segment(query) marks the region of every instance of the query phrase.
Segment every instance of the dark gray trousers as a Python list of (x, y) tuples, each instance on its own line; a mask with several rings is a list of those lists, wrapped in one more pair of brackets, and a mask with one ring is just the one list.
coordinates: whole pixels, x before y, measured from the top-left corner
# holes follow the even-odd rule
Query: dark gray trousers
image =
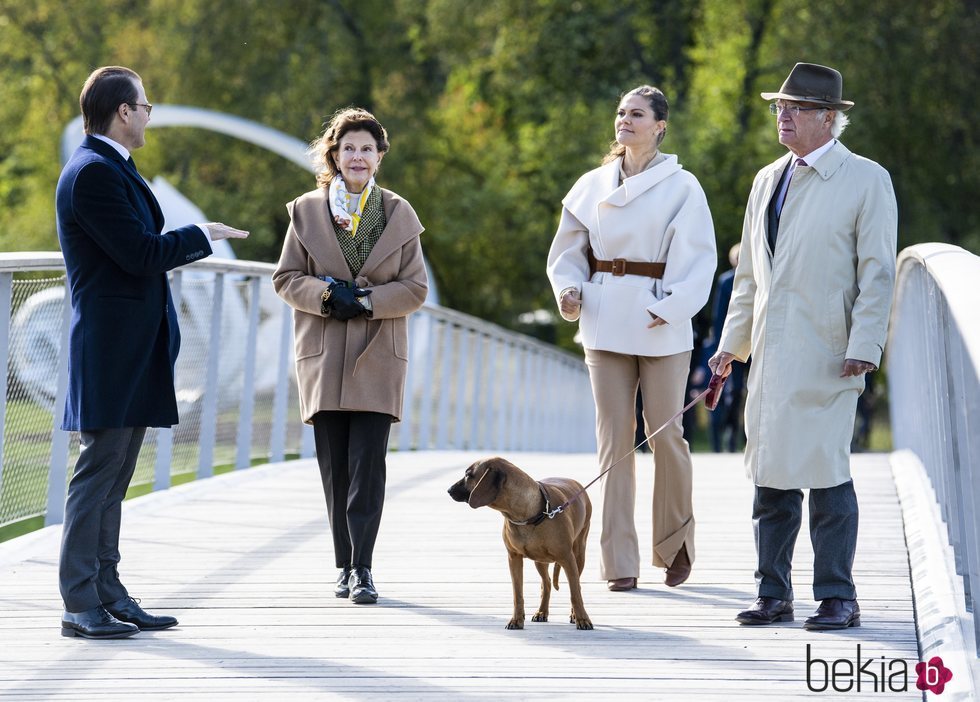
[(365, 412), (325, 411), (316, 414), (313, 418), (315, 446), (333, 539), (336, 568), (342, 568), (357, 565), (371, 568), (374, 548), (379, 530), (385, 494), (386, 474), (386, 453), (392, 417), (385, 413)]
[[(831, 598), (856, 599), (856, 590), (851, 576), (856, 546), (858, 525), (858, 504), (852, 480), (835, 487), (809, 490), (810, 536), (814, 554), (813, 594), (816, 601)], [(791, 576), (793, 552), (802, 520), (802, 490), (783, 490), (756, 486), (753, 508), (753, 521), (759, 569), (755, 573), (758, 595), (784, 600), (794, 600)]]
[(121, 520), (121, 505), (133, 476), (146, 428), (116, 428), (81, 432), (81, 451), (68, 487), (60, 555), (59, 580), (61, 595), (67, 612), (80, 612), (127, 597), (129, 593), (119, 580), (117, 565), (121, 559), (118, 546)]

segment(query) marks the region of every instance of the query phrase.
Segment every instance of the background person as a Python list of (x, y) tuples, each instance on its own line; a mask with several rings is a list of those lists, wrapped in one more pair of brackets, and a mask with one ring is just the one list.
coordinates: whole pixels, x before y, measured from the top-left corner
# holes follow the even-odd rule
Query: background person
[(350, 108), (337, 112), (313, 148), (322, 167), (317, 188), (288, 203), (290, 223), (273, 281), (277, 293), (294, 309), (295, 352), (302, 418), (314, 427), (317, 458), (331, 527), (338, 578), (334, 594), (361, 605), (378, 601), (371, 570), (384, 502), (387, 446), (391, 422), (400, 420), (408, 362), (407, 316), (422, 307), (428, 287), (419, 238), (423, 228), (409, 202), (375, 184), (374, 176), (389, 145), (387, 132), (372, 114), (362, 109)]
[(897, 237), (897, 206), (889, 175), (879, 164), (851, 153), (838, 139), (848, 121), (844, 113), (855, 103), (842, 99), (842, 77), (835, 69), (798, 62), (777, 93), (761, 93), (775, 115), (778, 139), (791, 152), (763, 168), (756, 177), (746, 207), (740, 257), (730, 307), (717, 352), (710, 362), (713, 371), (725, 376), (734, 360), (752, 359), (745, 416), (747, 442), (744, 461), (755, 486), (753, 513), (758, 559), (758, 600), (735, 618), (744, 625), (793, 620), (792, 557), (802, 518), (803, 489), (809, 489), (810, 536), (814, 553), (813, 593), (820, 606), (803, 624), (808, 629), (836, 629), (860, 625), (860, 614), (852, 572), (858, 530), (858, 504), (850, 474), (849, 455), (857, 399), (865, 384), (864, 374), (876, 370), (883, 350), (895, 276)]
[[(746, 364), (732, 365), (732, 371), (722, 389), (721, 397), (715, 410), (709, 413), (711, 446), (713, 452), (735, 452), (741, 449), (744, 435), (741, 420), (744, 393)], [(706, 345), (705, 354), (706, 360), (717, 351), (717, 345), (723, 329), (732, 293), (734, 278), (739, 256), (740, 244), (734, 244), (729, 251), (729, 262), (731, 267), (718, 276), (712, 308), (712, 324), (711, 337)]]
[[(604, 477), (601, 546), (601, 573), (611, 591), (635, 589), (639, 573), (639, 551), (635, 523), (634, 412), (638, 384), (641, 388), (647, 436), (682, 408), (693, 346), (692, 318), (708, 300), (716, 262), (713, 224), (705, 196), (696, 178), (682, 169), (675, 156), (658, 151), (667, 129), (668, 103), (661, 90), (642, 85), (622, 95), (614, 121), (615, 140), (602, 166), (583, 175), (564, 198), (560, 222), (548, 256), (547, 272), (564, 319), (579, 322), (597, 410), (597, 441), (601, 470), (627, 457)], [(690, 453), (679, 418), (654, 439), (653, 564), (667, 569), (665, 584), (675, 587), (688, 578), (695, 555)]]
[(61, 429), (80, 432), (81, 451), (68, 487), (58, 579), (65, 609), (62, 619), (62, 634), (90, 638), (122, 638), (144, 629), (164, 629), (178, 624), (174, 617), (148, 615), (129, 594), (118, 575), (121, 505), (132, 477), (147, 427), (169, 427), (179, 422), (174, 387), (174, 366), (181, 341), (166, 271), (211, 255), (210, 241), (246, 237), (249, 233), (217, 223), (189, 225), (161, 234), (165, 219), (155, 197), (138, 172), (130, 154), (145, 144), (144, 134), (152, 110), (139, 75), (127, 68), (112, 66), (96, 69), (88, 78), (79, 97), (86, 137), (63, 169), (56, 191), (57, 229), (65, 264), (72, 313), (69, 335), (69, 383)]

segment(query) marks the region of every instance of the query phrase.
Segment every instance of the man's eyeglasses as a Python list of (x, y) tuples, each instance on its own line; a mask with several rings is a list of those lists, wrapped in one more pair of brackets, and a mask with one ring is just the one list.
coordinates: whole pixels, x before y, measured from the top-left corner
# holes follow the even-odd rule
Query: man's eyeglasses
[(769, 103), (769, 110), (771, 115), (777, 116), (784, 110), (794, 117), (798, 117), (801, 112), (808, 111), (825, 110), (825, 107), (806, 107), (795, 105), (780, 105), (776, 103)]
[(145, 107), (148, 118), (152, 112), (153, 104), (134, 103), (126, 103), (132, 107)]

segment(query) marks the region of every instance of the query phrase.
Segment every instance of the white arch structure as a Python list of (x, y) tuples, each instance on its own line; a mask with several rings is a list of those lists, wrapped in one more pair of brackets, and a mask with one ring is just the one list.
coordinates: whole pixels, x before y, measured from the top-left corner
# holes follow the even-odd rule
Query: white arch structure
[[(308, 153), (308, 145), (301, 140), (259, 123), (239, 117), (198, 107), (159, 104), (153, 107), (152, 118), (148, 125), (153, 128), (164, 127), (189, 127), (200, 128), (234, 137), (262, 147), (277, 154), (312, 173), (315, 169)], [(61, 159), (64, 164), (84, 138), (83, 121), (80, 115), (67, 125), (61, 138)]]

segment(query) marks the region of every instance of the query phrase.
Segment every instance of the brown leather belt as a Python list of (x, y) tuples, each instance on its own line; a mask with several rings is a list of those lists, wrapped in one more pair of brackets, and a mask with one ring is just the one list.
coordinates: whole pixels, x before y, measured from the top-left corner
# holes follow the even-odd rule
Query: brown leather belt
[(639, 275), (659, 279), (663, 277), (665, 269), (665, 262), (647, 262), (631, 261), (620, 258), (609, 260), (602, 260), (596, 259), (590, 246), (587, 253), (590, 270), (590, 275), (596, 272), (604, 272), (611, 273), (615, 276), (632, 275)]

